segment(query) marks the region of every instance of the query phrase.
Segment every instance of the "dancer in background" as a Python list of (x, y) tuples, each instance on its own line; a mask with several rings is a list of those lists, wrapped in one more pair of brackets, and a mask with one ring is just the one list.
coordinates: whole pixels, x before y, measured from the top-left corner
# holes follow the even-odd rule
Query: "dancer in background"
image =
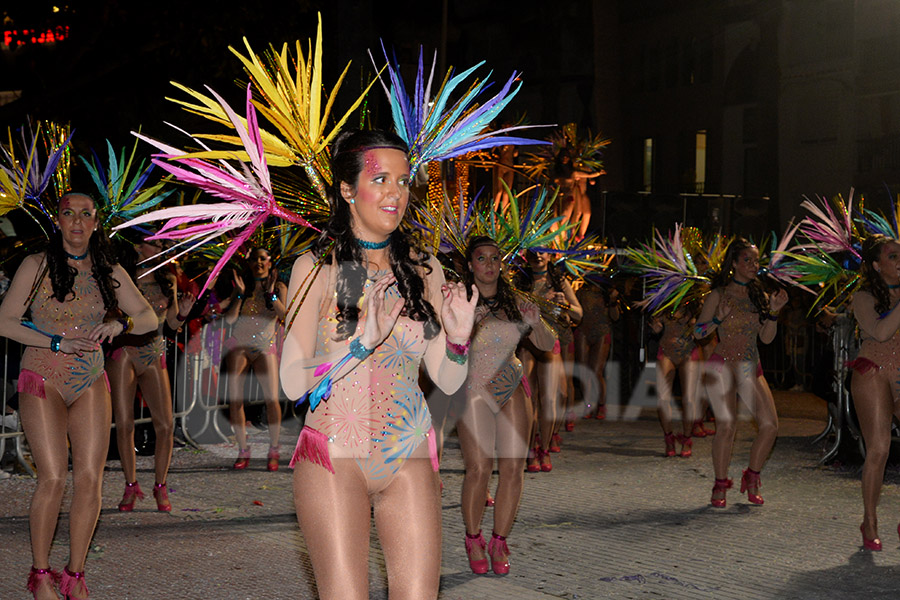
[[(0, 308), (0, 334), (26, 345), (19, 382), (21, 422), (37, 469), (37, 484), (32, 500), (29, 518), (33, 564), (27, 586), (37, 600), (58, 598), (53, 585), (59, 579), (61, 593), (68, 598), (85, 598), (89, 596), (83, 573), (89, 545), (100, 513), (103, 472), (107, 456), (111, 419), (110, 396), (100, 343), (126, 332), (142, 334), (157, 328), (157, 317), (124, 270), (114, 263), (108, 239), (99, 224), (96, 204), (89, 195), (71, 192), (60, 197), (55, 230), (44, 253), (28, 256), (18, 269)], [(61, 575), (50, 569), (49, 558), (68, 472), (70, 446), (75, 489), (69, 514), (69, 560)], [(126, 316), (119, 320), (105, 321), (108, 312), (120, 309)], [(21, 320), (30, 308), (32, 321), (29, 328)]]
[(763, 504), (760, 488), (760, 473), (777, 438), (778, 420), (773, 397), (760, 365), (757, 338), (768, 345), (777, 333), (778, 313), (788, 300), (787, 292), (782, 288), (768, 297), (757, 277), (759, 266), (759, 250), (746, 239), (738, 237), (729, 244), (722, 262), (722, 269), (712, 281), (712, 290), (706, 298), (695, 326), (695, 338), (704, 338), (716, 333), (719, 341), (707, 363), (712, 371), (707, 389), (716, 418), (717, 432), (712, 448), (713, 465), (716, 479), (711, 498), (712, 506), (721, 508), (726, 506), (726, 493), (733, 485), (728, 473), (737, 426), (737, 396), (747, 405), (757, 424), (758, 433), (751, 447), (749, 465), (742, 473), (741, 492), (747, 492), (750, 503)]
[(900, 243), (883, 235), (876, 234), (868, 237), (863, 242), (860, 272), (862, 283), (852, 300), (852, 311), (859, 327), (861, 342), (858, 356), (852, 363), (851, 392), (866, 450), (862, 474), (863, 521), (860, 527), (864, 548), (879, 551), (883, 548), (878, 533), (877, 508), (884, 477), (885, 467), (890, 452), (892, 420), (896, 416), (900, 417), (900, 381), (897, 374), (900, 369), (900, 263)]
[[(662, 334), (659, 344), (656, 369), (659, 420), (664, 434), (666, 457), (676, 456), (676, 439), (681, 445), (680, 456), (686, 458), (692, 456), (692, 429), (697, 416), (697, 397), (700, 380), (700, 352), (693, 334), (695, 321), (696, 304), (686, 304), (672, 312), (653, 317), (650, 321), (650, 326), (656, 334)], [(676, 372), (680, 378), (682, 401), (681, 419), (682, 423), (682, 433), (677, 434), (673, 433), (672, 421), (674, 394), (673, 390)]]
[[(466, 528), (466, 550), (472, 571), (477, 574), (487, 573), (489, 555), (493, 572), (501, 575), (509, 572), (509, 551), (505, 540), (511, 530), (522, 494), (525, 462), (533, 419), (531, 403), (522, 386), (524, 369), (515, 352), (521, 338), (526, 334), (538, 350), (551, 350), (555, 342), (555, 334), (541, 321), (539, 309), (533, 304), (518, 301), (502, 272), (501, 256), (496, 241), (480, 235), (468, 242), (466, 284), (475, 285), (479, 291), (474, 330), (470, 348), (470, 360), (465, 407), (457, 426), (465, 467), (461, 505)], [(499, 474), (498, 488), (494, 505), (494, 523), (490, 544), (486, 546), (481, 529), (486, 494), (493, 467), (495, 448)]]
[(438, 260), (411, 247), (408, 235), (400, 228), (409, 200), (410, 168), (407, 145), (395, 134), (373, 131), (343, 131), (332, 144), (331, 165), (335, 183), (330, 188), (331, 217), (313, 251), (300, 257), (293, 267), (288, 298), (305, 297), (292, 324), (289, 316), (281, 367), (281, 381), (288, 398), (309, 397), (310, 408), (293, 457), (295, 504), (299, 523), (307, 543), (321, 599), (368, 599), (368, 551), (372, 509), (386, 565), (391, 599), (436, 599), (441, 570), (441, 521), (436, 449), (430, 415), (418, 382), (419, 363), (423, 361), (433, 383), (450, 395), (465, 381), (470, 337), (478, 292), (467, 302), (464, 285), (445, 282)]
[[(614, 288), (588, 278), (578, 291), (577, 296), (582, 307), (584, 316), (580, 324), (575, 330), (575, 362), (586, 366), (591, 376), (584, 378), (581, 382), (583, 398), (585, 403), (583, 419), (606, 419), (606, 398), (607, 394), (605, 372), (612, 346), (612, 322), (619, 320), (618, 291)], [(574, 418), (573, 414), (566, 418)]]
[[(170, 383), (166, 362), (166, 347), (163, 331), (164, 324), (174, 331), (180, 328), (193, 304), (194, 297), (188, 292), (179, 299), (175, 275), (170, 269), (159, 269), (144, 278), (140, 276), (147, 272), (147, 268), (138, 268), (134, 259), (123, 260), (119, 262), (126, 266), (138, 289), (152, 307), (158, 319), (157, 330), (141, 335), (122, 335), (115, 338), (107, 362), (115, 422), (116, 439), (125, 481), (125, 491), (118, 507), (119, 511), (132, 512), (136, 501), (145, 497), (137, 480), (134, 437), (135, 423), (135, 394), (139, 386), (142, 399), (149, 409), (155, 434), (154, 466), (155, 482), (153, 493), (159, 512), (169, 512), (173, 508), (168, 498), (167, 477), (173, 450), (174, 419)], [(137, 259), (141, 261), (151, 259), (163, 251), (160, 242), (145, 241), (136, 245)], [(123, 248), (123, 254), (134, 251), (130, 248)]]
[(224, 342), (227, 352), (225, 359), (229, 379), (228, 383), (230, 418), (240, 452), (232, 468), (240, 470), (248, 468), (250, 457), (250, 449), (247, 439), (244, 406), (245, 375), (252, 368), (260, 385), (265, 402), (270, 443), (267, 458), (267, 471), (277, 471), (280, 456), (279, 443), (282, 416), (278, 383), (278, 363), (276, 337), (277, 323), (284, 319), (286, 286), (278, 280), (269, 252), (264, 248), (253, 248), (249, 254), (250, 275), (243, 277), (235, 271), (233, 278), (234, 288), (225, 317), (226, 323), (233, 327), (231, 337)]

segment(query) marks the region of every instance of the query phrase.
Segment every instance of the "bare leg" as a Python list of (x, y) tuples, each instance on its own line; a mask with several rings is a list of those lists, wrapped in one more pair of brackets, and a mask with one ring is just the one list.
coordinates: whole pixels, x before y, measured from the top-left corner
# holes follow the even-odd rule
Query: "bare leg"
[(892, 416), (895, 411), (891, 391), (891, 383), (887, 377), (875, 370), (864, 373), (854, 371), (851, 378), (851, 392), (865, 446), (866, 453), (862, 476), (862, 492), (864, 508), (863, 524), (865, 537), (869, 539), (878, 538), (877, 509), (884, 477), (884, 472), (890, 449)]
[(126, 483), (132, 483), (136, 481), (134, 433), (135, 426), (134, 422), (135, 398), (137, 381), (131, 360), (123, 349), (118, 359), (106, 361), (106, 369), (110, 384), (112, 403), (116, 426), (116, 440), (122, 468)]
[(440, 581), (441, 557), (441, 508), (438, 478), (427, 456), (427, 445), (422, 443), (413, 456), (420, 455), (422, 449), (426, 455), (412, 458), (406, 461), (386, 489), (374, 497), (374, 517), (386, 564), (390, 600), (432, 600), (437, 599)]
[[(57, 524), (68, 473), (68, 450), (66, 436), (67, 410), (58, 393), (49, 385), (45, 385), (47, 398), (43, 399), (29, 394), (20, 394), (20, 418), (37, 469), (37, 485), (32, 497), (29, 518), (33, 564), (38, 569), (49, 569), (49, 554)], [(43, 598), (59, 598), (46, 585), (40, 588)]]
[(540, 395), (538, 422), (539, 429), (541, 436), (541, 448), (543, 452), (547, 453), (556, 419), (559, 391), (559, 366), (561, 362), (559, 355), (548, 352), (538, 360), (536, 368), (539, 377)]
[(532, 407), (520, 386), (498, 415), (497, 422), (496, 447), (498, 458), (499, 481), (494, 509), (494, 522), (493, 531), (505, 538), (511, 530), (523, 491), (524, 477), (524, 465), (528, 449), (528, 435), (532, 420)]
[[(485, 499), (492, 471), (497, 425), (497, 418), (487, 403), (494, 400), (476, 397), (468, 400), (464, 411), (457, 425), (457, 430), (464, 462), (465, 473), (462, 487), (461, 504), (462, 512), (467, 534), (474, 535), (480, 531), (485, 505)], [(478, 560), (485, 558), (483, 550), (476, 544), (472, 549), (472, 560)]]
[(698, 419), (703, 418), (698, 409), (698, 401), (700, 365), (697, 361), (688, 359), (683, 362), (678, 369), (682, 388), (682, 419), (683, 435), (690, 436), (692, 432), (693, 422)]
[(668, 357), (664, 355), (657, 359), (656, 378), (657, 382), (658, 412), (659, 420), (664, 434), (668, 435), (672, 433), (672, 417), (673, 385), (676, 372), (676, 367)]
[(173, 451), (174, 421), (170, 386), (167, 369), (162, 368), (157, 364), (153, 364), (144, 374), (139, 377), (139, 384), (143, 397), (149, 408), (156, 436), (155, 457), (155, 483), (159, 484), (167, 482), (167, 475)]
[(584, 238), (588, 230), (592, 214), (590, 199), (587, 193), (587, 182), (583, 179), (575, 181), (574, 190), (576, 195), (577, 211), (581, 220), (578, 232), (579, 238)]
[(293, 481), (294, 501), (299, 524), (305, 539), (315, 575), (320, 600), (368, 600), (368, 556), (371, 506), (362, 473), (353, 459), (336, 459), (332, 461), (335, 471), (334, 475), (322, 467), (307, 461), (298, 462), (294, 467)]
[(246, 434), (246, 420), (243, 403), (244, 397), (244, 375), (249, 367), (249, 361), (245, 352), (239, 349), (230, 352), (225, 360), (229, 375), (228, 383), (229, 393), (229, 415), (235, 438), (240, 450), (246, 450), (248, 446)]
[(590, 351), (591, 362), (590, 366), (597, 377), (598, 385), (597, 409), (594, 414), (600, 414), (600, 411), (605, 411), (607, 389), (605, 377), (605, 369), (611, 349), (611, 344), (609, 341), (608, 336), (604, 336), (598, 344), (591, 346)]
[[(83, 572), (88, 550), (101, 509), (103, 473), (109, 445), (109, 430), (111, 423), (111, 402), (105, 378), (101, 376), (68, 408), (68, 435), (71, 445), (74, 488), (69, 516), (70, 554), (68, 565), (70, 571)], [(75, 587), (73, 598), (86, 598), (83, 584)]]
[(276, 448), (279, 444), (282, 415), (279, 390), (277, 358), (275, 354), (262, 354), (253, 363), (253, 368), (262, 388), (266, 403), (267, 418), (271, 447)]
[(778, 419), (773, 396), (764, 376), (758, 376), (755, 382), (755, 408), (754, 415), (758, 428), (758, 434), (751, 447), (749, 463), (749, 468), (757, 472), (761, 471), (772, 449), (777, 438), (778, 428)]
[(734, 378), (730, 365), (724, 364), (717, 369), (710, 369), (709, 373), (711, 380), (707, 387), (717, 424), (717, 433), (712, 445), (712, 455), (715, 478), (720, 479), (726, 479), (732, 453), (734, 440), (737, 428), (737, 394), (734, 384)]

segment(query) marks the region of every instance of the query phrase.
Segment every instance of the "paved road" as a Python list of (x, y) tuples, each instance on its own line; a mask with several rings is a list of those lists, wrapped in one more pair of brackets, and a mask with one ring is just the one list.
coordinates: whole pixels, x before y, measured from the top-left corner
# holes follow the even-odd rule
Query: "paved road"
[[(442, 600), (462, 599), (725, 598), (799, 598), (898, 597), (900, 593), (900, 550), (895, 525), (900, 517), (900, 470), (891, 465), (880, 506), (884, 552), (862, 551), (858, 528), (861, 510), (858, 465), (817, 467), (822, 448), (809, 443), (824, 425), (824, 403), (809, 395), (778, 393), (781, 435), (763, 475), (764, 507), (750, 506), (735, 488), (728, 496), (729, 506), (722, 511), (708, 506), (712, 480), (709, 440), (696, 440), (692, 459), (665, 458), (659, 426), (649, 411), (636, 420), (579, 421), (574, 432), (565, 435), (563, 453), (555, 456), (553, 472), (527, 475), (523, 501), (509, 543), (512, 554), (512, 573), (506, 577), (472, 575), (467, 568), (459, 504), (462, 464), (456, 437), (448, 438), (444, 460)], [(269, 474), (264, 467), (266, 435), (252, 435), (254, 458), (247, 473), (229, 470), (236, 450), (225, 443), (175, 451), (169, 484), (175, 510), (170, 514), (156, 513), (150, 495), (132, 514), (116, 512), (123, 485), (117, 462), (110, 461), (104, 484), (104, 508), (87, 565), (93, 599), (293, 599), (316, 598), (304, 542), (293, 514), (289, 469)], [(24, 585), (29, 565), (27, 507), (35, 482), (25, 476), (0, 481), (0, 599), (28, 598)], [(377, 542), (373, 537), (370, 558), (371, 598), (387, 598), (383, 564)], [(731, 475), (737, 479), (747, 460), (753, 425), (744, 422), (739, 430)], [(52, 553), (53, 565), (62, 566), (67, 556), (67, 520), (63, 517)], [(152, 486), (151, 458), (139, 457), (139, 479), (146, 490)], [(297, 435), (294, 423), (284, 436)], [(484, 529), (490, 529), (488, 508)]]

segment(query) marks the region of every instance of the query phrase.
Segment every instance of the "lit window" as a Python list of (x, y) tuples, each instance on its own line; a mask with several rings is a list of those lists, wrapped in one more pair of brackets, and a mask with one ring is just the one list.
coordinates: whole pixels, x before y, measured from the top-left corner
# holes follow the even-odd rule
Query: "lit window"
[(707, 130), (700, 130), (696, 132), (695, 145), (695, 176), (694, 180), (696, 193), (703, 193), (705, 190), (706, 168)]
[(643, 142), (643, 190), (648, 192), (652, 190), (653, 168), (653, 138), (645, 138)]

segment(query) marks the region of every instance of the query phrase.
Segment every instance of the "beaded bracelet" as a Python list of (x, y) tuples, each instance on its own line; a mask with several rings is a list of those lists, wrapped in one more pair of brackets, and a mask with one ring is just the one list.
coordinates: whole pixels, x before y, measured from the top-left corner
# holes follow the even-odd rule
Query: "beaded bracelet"
[(274, 303), (278, 298), (277, 293), (273, 292), (269, 295), (269, 299), (271, 303)]
[(361, 361), (363, 360), (373, 353), (374, 349), (369, 349), (363, 346), (359, 338), (359, 337), (353, 339), (350, 343), (349, 350), (352, 356), (356, 358)]
[(187, 315), (183, 316), (180, 314), (176, 314), (176, 320), (180, 322), (182, 322), (186, 320), (188, 316)]
[(50, 340), (50, 345), (49, 347), (51, 351), (56, 353), (60, 352), (60, 347), (62, 339), (62, 336), (58, 335), (53, 335)]
[(722, 321), (718, 320), (718, 318), (714, 315), (711, 320), (712, 323), (718, 326), (719, 325), (721, 325)]
[(470, 341), (468, 341), (464, 344), (456, 344), (451, 342), (447, 338), (446, 345), (446, 354), (449, 359), (454, 362), (461, 365), (466, 363), (470, 345)]
[(779, 317), (778, 318), (778, 313), (770, 313), (766, 318), (770, 321), (777, 321)]

